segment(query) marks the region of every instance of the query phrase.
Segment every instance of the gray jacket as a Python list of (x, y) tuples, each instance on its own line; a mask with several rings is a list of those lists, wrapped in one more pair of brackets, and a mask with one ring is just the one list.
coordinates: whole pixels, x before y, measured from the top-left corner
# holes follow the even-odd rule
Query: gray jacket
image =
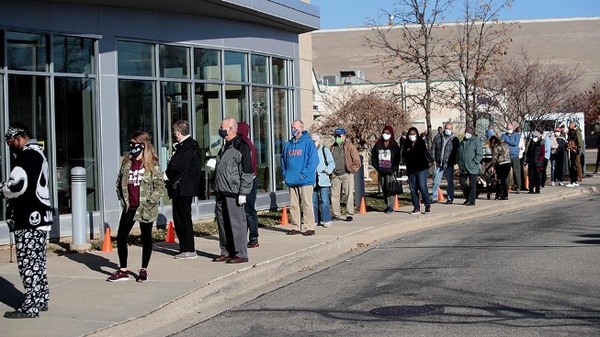
[(251, 149), (238, 135), (230, 141), (226, 141), (220, 150), (216, 158), (215, 177), (215, 193), (219, 196), (235, 197), (236, 198), (240, 195), (247, 195), (251, 193), (253, 182), (253, 177), (254, 173), (251, 161)]

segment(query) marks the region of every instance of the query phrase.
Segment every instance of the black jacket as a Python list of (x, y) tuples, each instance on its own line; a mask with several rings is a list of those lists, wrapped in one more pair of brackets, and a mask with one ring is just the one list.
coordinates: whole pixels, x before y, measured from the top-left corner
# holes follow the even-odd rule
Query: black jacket
[[(165, 172), (168, 179), (166, 183), (167, 189), (169, 193), (169, 197), (172, 198), (183, 196), (192, 197), (201, 195), (201, 180), (200, 151), (198, 144), (191, 136), (181, 142), (176, 144), (175, 148), (175, 152), (170, 159)], [(179, 187), (175, 189), (173, 187), (178, 179), (180, 182)]]
[(417, 139), (413, 147), (413, 142), (411, 142), (407, 136), (403, 149), (403, 157), (405, 161), (407, 174), (413, 174), (430, 168), (430, 165), (426, 153), (428, 150), (425, 141), (421, 137), (417, 137)]

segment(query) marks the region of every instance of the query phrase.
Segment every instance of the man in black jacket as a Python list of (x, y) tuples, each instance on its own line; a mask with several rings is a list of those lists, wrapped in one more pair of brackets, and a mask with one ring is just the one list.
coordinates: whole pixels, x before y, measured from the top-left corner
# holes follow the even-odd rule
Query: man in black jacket
[(167, 179), (166, 184), (169, 196), (172, 200), (172, 210), (176, 234), (179, 240), (180, 250), (179, 254), (175, 255), (175, 259), (197, 258), (195, 248), (193, 226), (191, 214), (191, 206), (193, 197), (200, 195), (201, 175), (199, 149), (198, 143), (190, 135), (189, 123), (184, 120), (179, 120), (173, 124), (173, 134), (177, 142), (174, 145), (174, 151), (168, 163), (165, 173)]
[(14, 233), (16, 244), (16, 256), (18, 263), (18, 267), (25, 291), (25, 299), (16, 311), (5, 312), (4, 317), (9, 318), (33, 318), (39, 316), (39, 311), (48, 311), (49, 291), (46, 268), (47, 234), (51, 228), (53, 217), (48, 186), (48, 164), (42, 148), (35, 139), (30, 139), (31, 135), (27, 127), (19, 122), (10, 126), (5, 135), (6, 142), (12, 154), (10, 178), (1, 185), (2, 196), (8, 200), (7, 207), (7, 223), (10, 229)]

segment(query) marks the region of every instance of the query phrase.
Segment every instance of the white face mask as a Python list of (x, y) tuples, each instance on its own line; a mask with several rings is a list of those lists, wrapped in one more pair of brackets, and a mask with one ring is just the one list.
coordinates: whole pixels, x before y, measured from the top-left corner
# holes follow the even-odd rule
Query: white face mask
[(539, 138), (537, 137), (533, 137), (532, 141), (533, 139), (533, 142), (537, 142)]
[(464, 137), (465, 139), (469, 139), (473, 136), (469, 133), (465, 133)]
[(513, 132), (513, 130), (512, 129), (508, 129), (507, 132), (508, 134), (512, 134)]
[(450, 136), (452, 134), (452, 130), (446, 129), (445, 131), (444, 129), (444, 133), (446, 136)]
[(385, 140), (389, 140), (391, 137), (391, 135), (386, 133), (384, 133), (383, 135), (382, 133), (382, 138)]
[(554, 133), (556, 137), (559, 137), (561, 133), (560, 132), (556, 132)]
[(417, 137), (416, 135), (409, 135), (409, 140), (414, 142), (415, 140), (416, 142)]

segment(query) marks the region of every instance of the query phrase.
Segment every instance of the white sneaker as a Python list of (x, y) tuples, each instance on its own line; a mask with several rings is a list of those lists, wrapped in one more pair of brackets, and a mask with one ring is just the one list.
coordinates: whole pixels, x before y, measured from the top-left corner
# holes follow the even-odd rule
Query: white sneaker
[(560, 186), (565, 186), (563, 182), (561, 181), (558, 182)]
[(570, 183), (564, 186), (569, 187), (573, 187), (576, 186)]
[(551, 183), (551, 186), (555, 186), (555, 182), (553, 180)]
[(328, 228), (332, 227), (332, 222), (328, 221), (330, 222), (326, 222), (322, 223), (323, 227)]
[(577, 182), (575, 182), (574, 181), (573, 186), (577, 187), (581, 185)]

